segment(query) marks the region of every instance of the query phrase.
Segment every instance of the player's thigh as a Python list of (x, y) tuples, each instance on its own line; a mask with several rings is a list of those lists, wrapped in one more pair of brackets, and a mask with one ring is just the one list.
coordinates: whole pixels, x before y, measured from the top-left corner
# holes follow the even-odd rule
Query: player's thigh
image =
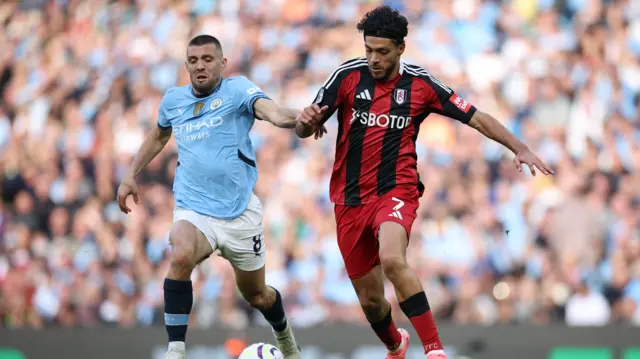
[(199, 214), (195, 212), (178, 208), (174, 213), (174, 220), (170, 234), (170, 243), (173, 260), (195, 265), (207, 258), (212, 254), (215, 248), (215, 239), (212, 232), (207, 223), (207, 217)]
[[(254, 195), (250, 201), (248, 206), (244, 213), (238, 218), (228, 221), (214, 220), (212, 224), (217, 234), (216, 238), (221, 238), (218, 242), (222, 257), (228, 260), (233, 265), (234, 269), (250, 273), (261, 269), (266, 264), (266, 247), (260, 202)], [(249, 278), (253, 278), (250, 274)]]
[(233, 267), (237, 286), (244, 298), (251, 300), (253, 298), (260, 297), (266, 290), (265, 269), (264, 265), (258, 269), (251, 271), (247, 271), (240, 269), (234, 265)]
[(350, 279), (356, 279), (365, 276), (380, 264), (378, 253), (378, 243), (374, 235), (372, 224), (371, 210), (367, 205), (353, 206), (349, 206), (335, 205), (335, 215), (337, 227), (337, 235), (338, 245), (344, 261), (346, 270)]
[(374, 223), (374, 232), (379, 244), (379, 255), (382, 261), (405, 261), (408, 244), (412, 226), (416, 218), (419, 204), (418, 196), (412, 192), (398, 190), (392, 192), (380, 199), (379, 203), (377, 204)]
[(224, 244), (221, 248), (221, 256), (230, 262), (235, 271), (240, 274), (247, 273), (241, 277), (248, 279), (247, 282), (254, 282), (260, 285), (260, 281), (264, 282), (264, 274), (260, 275), (259, 270), (264, 269), (266, 262), (266, 248), (264, 235), (261, 233), (250, 237), (234, 236), (227, 236)]
[(236, 283), (244, 298), (251, 301), (254, 298), (260, 297), (266, 290), (265, 277), (266, 251), (263, 233), (250, 237), (230, 237), (226, 242), (224, 248), (221, 249), (222, 256), (229, 261), (234, 270), (236, 278)]

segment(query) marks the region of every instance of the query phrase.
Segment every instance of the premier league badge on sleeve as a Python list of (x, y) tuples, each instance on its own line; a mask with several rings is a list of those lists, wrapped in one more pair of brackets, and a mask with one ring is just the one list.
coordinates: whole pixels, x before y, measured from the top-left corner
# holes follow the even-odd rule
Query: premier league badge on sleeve
[(314, 104), (318, 104), (322, 101), (324, 93), (324, 87), (321, 87), (318, 93), (314, 102)]

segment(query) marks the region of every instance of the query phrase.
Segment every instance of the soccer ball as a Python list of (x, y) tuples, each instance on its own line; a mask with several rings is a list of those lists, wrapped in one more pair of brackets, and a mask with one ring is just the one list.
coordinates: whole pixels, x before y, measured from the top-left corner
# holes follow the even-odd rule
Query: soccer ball
[(244, 349), (243, 351), (238, 359), (284, 359), (284, 356), (280, 350), (274, 346), (269, 344), (263, 343), (255, 343)]

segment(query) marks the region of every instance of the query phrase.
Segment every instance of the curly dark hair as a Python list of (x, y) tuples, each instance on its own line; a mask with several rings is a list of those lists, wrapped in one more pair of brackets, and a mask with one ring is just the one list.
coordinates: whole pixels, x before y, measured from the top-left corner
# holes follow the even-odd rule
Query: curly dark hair
[(397, 11), (386, 5), (379, 6), (365, 14), (357, 26), (358, 31), (365, 35), (385, 37), (393, 39), (397, 46), (404, 43), (404, 39), (408, 33), (408, 19), (402, 15)]

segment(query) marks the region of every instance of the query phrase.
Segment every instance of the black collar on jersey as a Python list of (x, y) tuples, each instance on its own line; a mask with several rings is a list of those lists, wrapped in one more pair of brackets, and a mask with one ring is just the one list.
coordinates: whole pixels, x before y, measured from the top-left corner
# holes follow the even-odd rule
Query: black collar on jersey
[(204, 94), (196, 94), (193, 90), (193, 86), (192, 84), (191, 90), (192, 94), (197, 98), (204, 98), (209, 96), (218, 91), (223, 81), (223, 77), (220, 77), (220, 79), (218, 85), (208, 93)]
[(399, 36), (393, 32), (383, 29), (377, 29), (373, 30), (369, 30), (364, 32), (364, 36), (370, 36), (383, 38), (387, 38), (395, 41), (400, 44), (400, 43), (404, 43), (404, 38), (405, 37)]

